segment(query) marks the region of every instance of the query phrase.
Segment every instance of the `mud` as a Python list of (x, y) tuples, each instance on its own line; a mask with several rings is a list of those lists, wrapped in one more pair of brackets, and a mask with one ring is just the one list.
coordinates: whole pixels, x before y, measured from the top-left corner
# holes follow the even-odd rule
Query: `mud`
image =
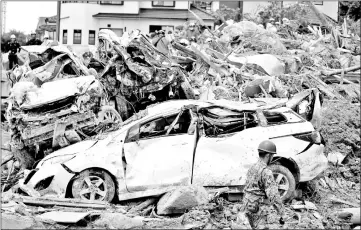
[(360, 103), (351, 103), (348, 101), (336, 101), (326, 100), (322, 106), (322, 120), (321, 133), (326, 141), (325, 152), (326, 154), (330, 152), (336, 151), (341, 153), (345, 155), (349, 154), (360, 157), (361, 155), (360, 149), (361, 145), (360, 138)]

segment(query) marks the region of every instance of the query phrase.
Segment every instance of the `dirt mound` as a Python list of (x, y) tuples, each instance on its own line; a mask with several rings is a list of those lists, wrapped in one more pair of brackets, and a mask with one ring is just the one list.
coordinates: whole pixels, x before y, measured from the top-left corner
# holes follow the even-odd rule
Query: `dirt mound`
[(356, 156), (360, 157), (360, 103), (352, 103), (344, 101), (325, 101), (323, 105), (322, 112), (323, 117), (322, 124), (321, 133), (326, 141), (326, 145), (325, 152), (327, 155), (330, 152), (337, 151), (345, 155), (350, 153)]

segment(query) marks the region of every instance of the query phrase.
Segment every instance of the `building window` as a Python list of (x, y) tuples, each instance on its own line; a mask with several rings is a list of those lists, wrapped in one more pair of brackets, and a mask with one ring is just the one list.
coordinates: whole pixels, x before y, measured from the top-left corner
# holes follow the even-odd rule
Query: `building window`
[(100, 4), (103, 5), (123, 5), (124, 1), (100, 1)]
[(74, 44), (81, 44), (81, 30), (74, 30), (73, 43)]
[(208, 1), (195, 1), (193, 4), (197, 7), (198, 7), (204, 10), (211, 11), (212, 2), (210, 1), (206, 2)]
[(67, 44), (68, 33), (67, 30), (63, 30), (62, 43), (63, 44)]
[(152, 1), (152, 6), (159, 7), (174, 7), (175, 5), (175, 1)]
[(89, 45), (95, 45), (95, 31), (93, 30), (89, 30)]
[(161, 30), (164, 30), (166, 34), (169, 31), (174, 31), (174, 26), (170, 26), (158, 25), (150, 25), (149, 28), (149, 33)]

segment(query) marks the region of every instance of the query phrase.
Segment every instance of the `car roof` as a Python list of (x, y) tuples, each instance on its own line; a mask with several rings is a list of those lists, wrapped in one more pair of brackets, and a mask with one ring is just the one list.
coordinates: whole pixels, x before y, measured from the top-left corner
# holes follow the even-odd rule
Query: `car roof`
[(148, 109), (148, 113), (146, 117), (151, 117), (163, 114), (167, 114), (174, 111), (179, 111), (183, 106), (192, 105), (198, 106), (201, 107), (216, 106), (220, 106), (225, 108), (238, 110), (241, 111), (247, 110), (248, 111), (255, 111), (258, 107), (258, 105), (253, 103), (243, 103), (238, 101), (220, 100), (209, 100), (205, 101), (193, 100), (171, 100), (152, 105), (147, 108)]

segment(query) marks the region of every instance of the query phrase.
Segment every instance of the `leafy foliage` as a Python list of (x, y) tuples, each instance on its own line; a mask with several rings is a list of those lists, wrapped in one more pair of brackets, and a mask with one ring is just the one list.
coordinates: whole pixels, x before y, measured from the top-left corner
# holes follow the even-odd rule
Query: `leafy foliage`
[(238, 22), (241, 20), (241, 16), (242, 14), (240, 8), (231, 8), (225, 5), (221, 5), (220, 9), (219, 9), (212, 15), (218, 20), (220, 20), (220, 16), (222, 16), (226, 21), (230, 19), (236, 21), (234, 22)]
[(286, 7), (282, 7), (282, 5), (278, 2), (272, 2), (267, 6), (263, 7), (262, 16), (263, 20), (268, 19), (272, 17), (276, 21), (281, 21), (283, 17), (284, 18), (288, 18), (290, 20), (297, 20), (302, 21), (303, 19), (303, 15), (306, 14), (306, 10), (305, 10), (304, 6), (301, 5), (297, 3), (291, 5)]
[(339, 9), (340, 21), (342, 24), (344, 16), (345, 17), (347, 17), (355, 21), (358, 21), (361, 17), (361, 13), (360, 15), (361, 10), (361, 6), (360, 1), (340, 1), (339, 4)]
[(13, 33), (16, 36), (17, 40), (20, 44), (21, 45), (25, 45), (27, 40), (27, 36), (24, 32), (15, 30), (11, 30), (7, 33), (4, 33), (1, 37), (1, 51), (3, 52), (5, 47), (4, 47), (7, 42), (10, 41), (10, 37)]

